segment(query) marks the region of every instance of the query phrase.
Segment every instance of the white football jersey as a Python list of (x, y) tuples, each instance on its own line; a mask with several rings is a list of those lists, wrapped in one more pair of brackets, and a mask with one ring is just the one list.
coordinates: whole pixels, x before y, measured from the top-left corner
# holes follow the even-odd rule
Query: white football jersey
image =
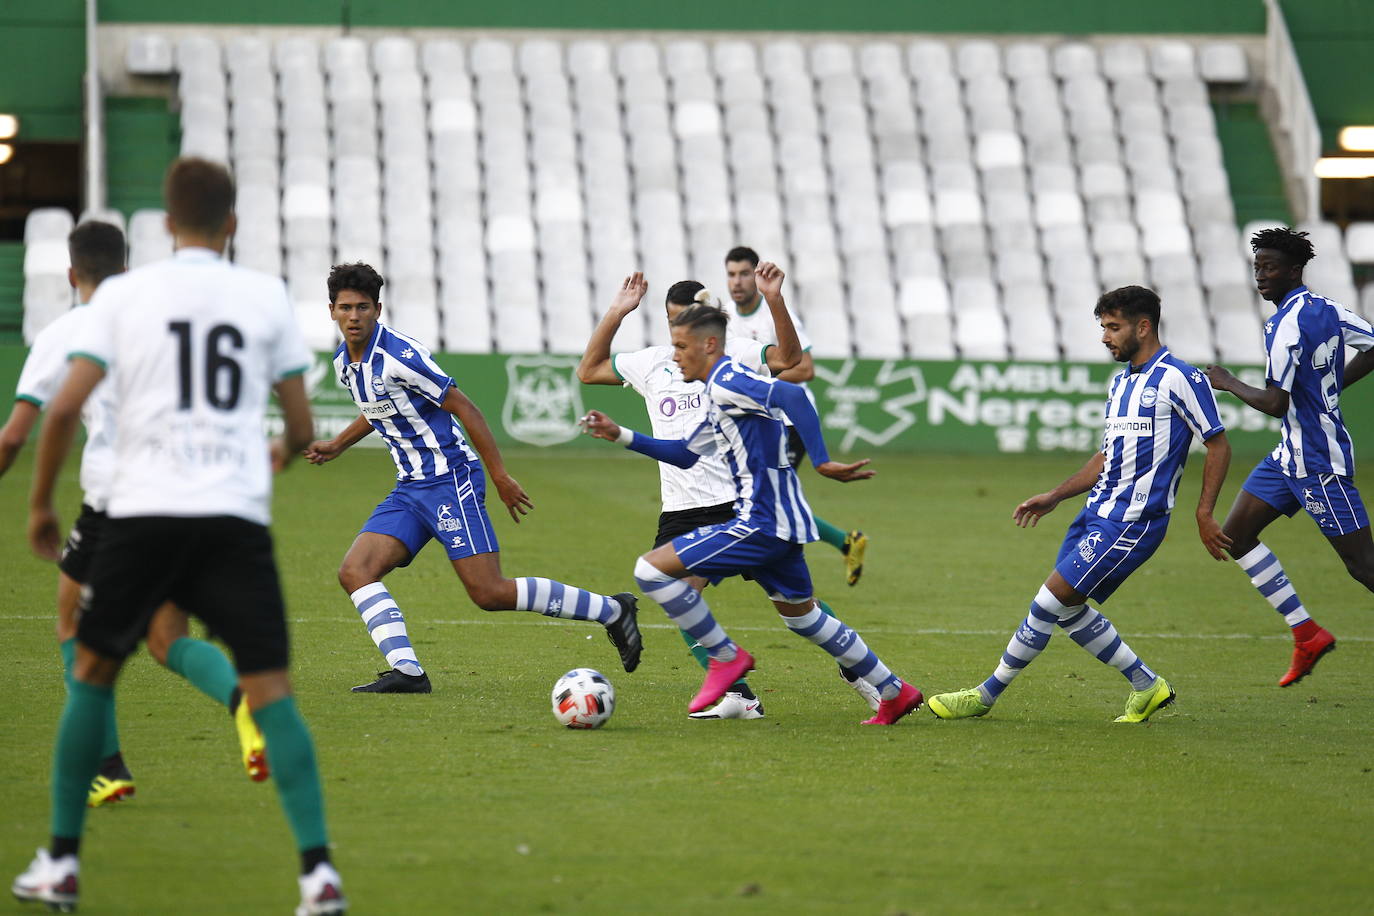
[[(30, 401), (42, 410), (57, 394), (66, 378), (70, 346), (90, 312), (89, 306), (78, 306), (57, 318), (37, 336), (23, 366), (16, 390), (16, 399)], [(114, 406), (111, 396), (111, 381), (107, 378), (96, 387), (83, 407), (82, 416), (87, 438), (82, 455), (80, 478), (84, 503), (99, 511), (107, 509), (109, 488), (114, 469)]]
[[(655, 439), (687, 439), (706, 417), (708, 406), (703, 382), (686, 382), (672, 358), (673, 348), (669, 346), (653, 346), (634, 352), (613, 355), (612, 366), (624, 383), (643, 396)], [(737, 494), (733, 478), (722, 457), (715, 455), (701, 458), (692, 468), (685, 469), (659, 462), (662, 508), (664, 512), (707, 507), (734, 502)], [(726, 355), (762, 375), (770, 375), (764, 356), (767, 346), (746, 337), (729, 337), (726, 342)]]
[(82, 356), (105, 366), (113, 386), (116, 467), (110, 487), (108, 513), (111, 517), (150, 516), (233, 516), (266, 525), (270, 517), (271, 470), (264, 420), (269, 395), (275, 383), (306, 370), (313, 358), (303, 342), (282, 280), (231, 264), (210, 250), (182, 248), (172, 257), (106, 280), (97, 290), (79, 334), (70, 345), (71, 356)]
[[(726, 300), (723, 307), (729, 316), (728, 333), (732, 336), (748, 337), (762, 344), (777, 345), (776, 329), (770, 309), (761, 296), (757, 299), (753, 310), (747, 313), (741, 312), (739, 306), (731, 299)], [(813, 347), (797, 314), (789, 305), (787, 310), (793, 324), (803, 352), (809, 352)], [(805, 381), (800, 383), (813, 407), (816, 407), (816, 398)], [(790, 418), (784, 417), (784, 423), (788, 426), (792, 425)]]

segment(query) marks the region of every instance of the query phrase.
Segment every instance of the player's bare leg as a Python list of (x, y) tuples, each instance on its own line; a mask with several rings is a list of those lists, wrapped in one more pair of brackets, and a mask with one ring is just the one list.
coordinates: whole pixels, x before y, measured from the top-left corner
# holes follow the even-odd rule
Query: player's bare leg
[(487, 611), (528, 611), (569, 620), (590, 620), (603, 624), (610, 640), (617, 650), (624, 670), (631, 672), (637, 668), (642, 650), (642, 641), (637, 622), (637, 600), (630, 592), (606, 596), (553, 580), (537, 577), (508, 578), (501, 571), (499, 551), (452, 559), (451, 563), (473, 603)]
[(410, 642), (403, 613), (382, 583), (384, 577), (411, 559), (410, 548), (398, 538), (377, 532), (365, 531), (357, 536), (345, 556), (338, 572), (339, 583), (353, 602), (372, 639), (390, 667), (372, 682), (354, 687), (352, 692), (369, 693), (431, 693), (432, 686)]
[[(1259, 539), (1261, 531), (1284, 514), (1250, 492), (1241, 490), (1223, 525), (1223, 532), (1232, 538), (1231, 554), (1259, 592), (1284, 619), (1293, 635), (1294, 645), (1290, 667), (1278, 681), (1280, 687), (1291, 686), (1310, 673), (1321, 658), (1336, 648), (1336, 637), (1310, 617), (1278, 559)], [(1358, 542), (1358, 532), (1331, 539), (1333, 548), (1346, 560), (1341, 547), (1347, 548), (1351, 557), (1346, 566), (1358, 580), (1357, 571), (1366, 574), (1373, 564), (1374, 545), (1363, 551)], [(1366, 527), (1363, 540), (1368, 544), (1369, 533)]]

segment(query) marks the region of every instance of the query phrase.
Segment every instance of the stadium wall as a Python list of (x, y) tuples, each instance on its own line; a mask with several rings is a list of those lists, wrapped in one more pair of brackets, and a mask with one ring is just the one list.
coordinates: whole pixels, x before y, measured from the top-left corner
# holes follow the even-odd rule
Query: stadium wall
[[(885, 451), (967, 454), (1089, 453), (1100, 444), (1102, 400), (1116, 364), (1066, 364), (850, 360), (817, 360), (817, 378), (812, 382), (828, 444), (840, 454), (861, 454)], [(538, 355), (435, 355), (484, 413), (502, 447), (606, 447), (579, 434), (577, 420), (590, 408), (600, 409), (628, 426), (649, 430), (643, 399), (628, 388), (580, 385), (575, 376), (577, 357)], [(307, 377), (320, 436), (333, 436), (358, 416), (351, 398), (333, 380), (330, 354), (320, 353)], [(1270, 450), (1278, 439), (1278, 422), (1244, 406), (1230, 395), (1221, 395), (1220, 408), (1235, 453), (1254, 457)], [(1360, 448), (1374, 432), (1374, 398), (1347, 397), (1345, 415)], [(0, 346), (0, 390), (13, 390), (26, 350), (19, 346)], [(1262, 368), (1235, 369), (1248, 384), (1263, 385)], [(684, 406), (663, 401), (656, 409), (671, 413)], [(375, 436), (363, 442), (379, 446)]]

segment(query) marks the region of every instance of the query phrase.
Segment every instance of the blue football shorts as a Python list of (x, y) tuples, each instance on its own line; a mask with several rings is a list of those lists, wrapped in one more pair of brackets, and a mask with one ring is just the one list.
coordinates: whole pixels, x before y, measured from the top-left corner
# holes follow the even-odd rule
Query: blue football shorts
[(1281, 466), (1271, 455), (1260, 461), (1241, 488), (1290, 518), (1304, 508), (1327, 537), (1335, 537), (1363, 529), (1369, 525), (1367, 513), (1353, 479), (1332, 474), (1322, 474), (1299, 478), (1290, 477), (1282, 473)]
[(1055, 568), (1069, 584), (1092, 600), (1103, 602), (1138, 568), (1153, 555), (1166, 534), (1169, 515), (1131, 522), (1115, 521), (1103, 518), (1085, 507), (1070, 525), (1057, 557)]
[(442, 544), (451, 560), (500, 551), (497, 539), (485, 508), (485, 476), (480, 464), (470, 463), (441, 477), (419, 481), (401, 481), (375, 509), (361, 530), (392, 536), (405, 544), (410, 554), (405, 567), (432, 538)]
[(730, 576), (747, 574), (762, 587), (772, 600), (790, 603), (801, 603), (813, 597), (812, 582), (804, 557), (802, 544), (785, 541), (759, 531), (736, 518), (730, 522), (704, 526), (673, 538), (672, 544), (683, 565), (695, 575), (707, 578), (713, 585)]

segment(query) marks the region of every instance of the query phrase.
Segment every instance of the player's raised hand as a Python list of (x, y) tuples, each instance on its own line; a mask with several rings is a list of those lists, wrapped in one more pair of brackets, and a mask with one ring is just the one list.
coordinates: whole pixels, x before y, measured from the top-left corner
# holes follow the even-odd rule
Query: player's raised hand
[(1236, 380), (1235, 376), (1224, 367), (1216, 365), (1210, 365), (1206, 368), (1205, 373), (1212, 388), (1216, 390), (1228, 391)]
[(1059, 500), (1054, 498), (1051, 493), (1046, 492), (1027, 499), (1017, 506), (1013, 513), (1013, 520), (1020, 527), (1035, 527), (1041, 517), (1050, 513), (1058, 504)]
[(61, 537), (58, 517), (51, 508), (30, 508), (28, 523), (28, 535), (31, 548), (38, 557), (54, 562), (60, 560)]
[(312, 465), (321, 465), (340, 455), (341, 450), (336, 447), (331, 440), (318, 440), (311, 443), (302, 453), (303, 457)]
[(624, 314), (628, 314), (637, 308), (648, 289), (648, 284), (642, 272), (636, 272), (624, 280), (612, 301), (611, 308)]
[(492, 475), (492, 480), (502, 501), (505, 505), (512, 518), (517, 524), (521, 521), (521, 517), (527, 514), (533, 507), (532, 501), (517, 481), (506, 473), (502, 475)]
[(775, 263), (766, 261), (760, 263), (755, 270), (756, 283), (759, 291), (765, 298), (779, 295), (785, 274)]
[(590, 436), (604, 439), (608, 441), (616, 441), (621, 433), (621, 428), (608, 415), (596, 410), (591, 410), (578, 422), (584, 433)]
[(870, 459), (863, 459), (857, 462), (846, 464), (834, 461), (828, 461), (816, 466), (816, 471), (826, 477), (843, 482), (848, 482), (867, 479), (874, 477), (876, 473), (874, 470), (864, 470), (865, 466), (870, 463)]
[(1197, 518), (1200, 537), (1204, 546), (1215, 560), (1222, 561), (1226, 560), (1230, 557), (1226, 551), (1232, 544), (1232, 539), (1224, 533), (1220, 524), (1209, 514), (1199, 514)]

